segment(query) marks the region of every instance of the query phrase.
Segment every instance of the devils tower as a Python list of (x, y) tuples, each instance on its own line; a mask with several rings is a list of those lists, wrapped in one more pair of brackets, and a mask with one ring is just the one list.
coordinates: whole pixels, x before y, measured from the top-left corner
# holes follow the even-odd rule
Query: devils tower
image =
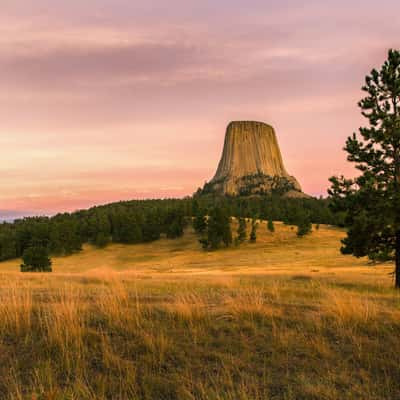
[(284, 166), (276, 135), (273, 127), (263, 122), (247, 121), (236, 121), (228, 123), (222, 156), (215, 175), (211, 181), (205, 185), (201, 193), (212, 193), (228, 195), (245, 195), (262, 194), (275, 192), (282, 195), (299, 197), (307, 195), (302, 193), (300, 185), (294, 177), (289, 175)]

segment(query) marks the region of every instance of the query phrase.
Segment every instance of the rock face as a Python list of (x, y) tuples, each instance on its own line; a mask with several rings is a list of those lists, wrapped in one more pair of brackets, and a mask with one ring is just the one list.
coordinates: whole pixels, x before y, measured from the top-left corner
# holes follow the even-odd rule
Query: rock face
[(227, 128), (222, 156), (215, 175), (211, 181), (204, 186), (203, 193), (214, 193), (232, 195), (246, 195), (276, 192), (283, 195), (294, 196), (305, 196), (301, 191), (301, 187), (295, 178), (289, 175), (285, 169), (275, 132), (271, 126), (261, 122), (247, 121), (234, 121), (229, 124)]

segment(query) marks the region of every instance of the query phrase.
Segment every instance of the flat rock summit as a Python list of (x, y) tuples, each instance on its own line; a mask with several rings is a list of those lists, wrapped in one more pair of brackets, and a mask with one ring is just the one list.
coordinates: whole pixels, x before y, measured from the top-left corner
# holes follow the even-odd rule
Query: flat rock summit
[(282, 158), (274, 128), (266, 123), (253, 121), (234, 121), (229, 123), (227, 128), (222, 156), (215, 175), (211, 181), (206, 183), (202, 191), (204, 193), (213, 193), (227, 195), (243, 195), (264, 194), (274, 192), (287, 196), (305, 197), (297, 180), (286, 171)]

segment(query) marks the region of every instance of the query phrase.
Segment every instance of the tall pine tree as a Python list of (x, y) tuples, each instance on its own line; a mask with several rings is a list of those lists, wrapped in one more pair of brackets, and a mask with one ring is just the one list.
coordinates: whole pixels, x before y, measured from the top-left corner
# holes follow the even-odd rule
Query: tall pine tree
[(274, 224), (272, 219), (269, 219), (267, 224), (267, 228), (272, 234), (275, 230)]
[(232, 244), (232, 236), (230, 224), (231, 220), (227, 209), (219, 206), (216, 206), (211, 212), (208, 220), (206, 236), (199, 241), (203, 246), (203, 248), (208, 249), (214, 250), (219, 248), (223, 244), (227, 247)]
[(257, 239), (257, 233), (258, 224), (256, 219), (254, 218), (253, 217), (252, 222), (250, 236), (250, 241), (251, 243), (255, 243)]
[(195, 217), (193, 221), (193, 227), (196, 233), (201, 234), (206, 230), (207, 226), (207, 220), (205, 214), (199, 210), (198, 210)]
[(354, 179), (346, 179), (342, 176), (329, 178), (332, 184), (329, 192), (333, 199), (332, 206), (335, 211), (346, 212), (346, 224), (349, 228), (347, 236), (343, 241), (342, 253), (352, 254), (358, 257), (367, 256), (375, 260), (395, 259), (395, 287), (400, 289), (400, 51), (390, 50), (387, 59), (380, 70), (373, 69), (367, 78), (362, 90), (367, 94), (359, 103), (363, 115), (369, 122), (368, 126), (359, 129), (359, 135), (354, 134), (348, 138), (344, 149), (348, 154), (348, 161), (355, 163), (356, 168), (360, 171), (360, 175)]
[(246, 239), (247, 233), (246, 221), (245, 218), (241, 218), (243, 217), (239, 218), (238, 225), (236, 241), (239, 244), (243, 243)]

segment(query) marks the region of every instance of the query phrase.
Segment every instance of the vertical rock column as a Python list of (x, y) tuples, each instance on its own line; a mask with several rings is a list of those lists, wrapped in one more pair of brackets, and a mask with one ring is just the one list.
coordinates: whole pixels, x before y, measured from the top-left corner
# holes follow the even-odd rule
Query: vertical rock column
[(279, 178), (285, 178), (292, 185), (294, 190), (301, 192), (301, 188), (296, 179), (288, 174), (284, 166), (281, 154), (274, 129), (269, 125), (261, 122), (249, 121), (234, 121), (229, 124), (227, 128), (222, 156), (215, 175), (209, 185), (215, 185), (218, 192), (234, 195), (239, 193), (238, 183), (245, 178), (259, 176), (260, 185), (262, 185), (262, 177)]

